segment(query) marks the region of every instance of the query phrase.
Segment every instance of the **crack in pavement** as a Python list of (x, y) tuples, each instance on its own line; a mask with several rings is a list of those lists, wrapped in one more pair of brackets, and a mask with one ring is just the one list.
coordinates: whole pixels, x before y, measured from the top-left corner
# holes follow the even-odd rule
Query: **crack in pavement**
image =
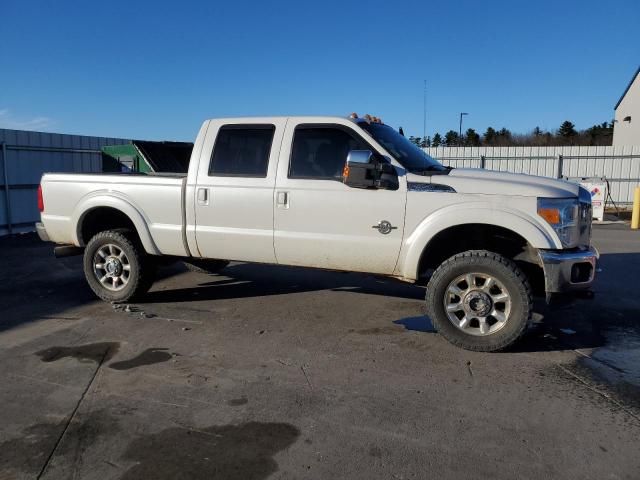
[(566, 367), (556, 362), (556, 364), (559, 368), (569, 375), (575, 380), (583, 385), (593, 392), (598, 394), (614, 404), (623, 411), (628, 414), (635, 419), (640, 422), (640, 417), (621, 403), (616, 400), (609, 394), (599, 389), (592, 385), (586, 380)]
[(53, 448), (49, 454), (35, 480), (40, 480), (45, 473), (51, 462), (54, 456), (56, 451), (61, 443), (71, 424), (76, 415), (79, 408), (87, 393), (91, 387), (100, 369), (111, 350), (111, 346), (107, 346), (90, 380), (87, 384), (73, 410), (66, 423)]

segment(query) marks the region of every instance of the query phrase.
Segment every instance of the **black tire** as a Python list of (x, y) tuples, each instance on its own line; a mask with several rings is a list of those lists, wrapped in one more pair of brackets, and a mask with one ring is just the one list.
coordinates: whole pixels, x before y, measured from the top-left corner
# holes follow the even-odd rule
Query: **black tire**
[[(156, 270), (156, 265), (152, 258), (145, 253), (144, 249), (134, 234), (126, 230), (108, 230), (96, 234), (86, 245), (83, 264), (85, 276), (89, 285), (96, 295), (104, 301), (121, 303), (140, 297), (149, 290), (154, 281)], [(124, 253), (128, 267), (128, 273), (127, 282), (117, 290), (108, 289), (98, 278), (98, 272), (104, 271), (94, 269), (96, 255), (102, 248), (106, 248), (111, 244)]]
[[(435, 329), (452, 344), (468, 350), (487, 352), (499, 351), (511, 346), (521, 338), (531, 321), (532, 303), (531, 289), (527, 278), (514, 262), (496, 253), (482, 250), (471, 250), (456, 255), (443, 262), (435, 271), (428, 284), (426, 294), (426, 309)], [(472, 314), (458, 312), (465, 317), (470, 317), (464, 330), (455, 325), (449, 318), (445, 306), (445, 301), (457, 303), (471, 309), (469, 293), (457, 298), (455, 294), (449, 298), (450, 286), (465, 274), (477, 274), (478, 278), (488, 276), (501, 283), (509, 296), (510, 302), (509, 313), (502, 317), (507, 319), (498, 325), (495, 318), (482, 313), (488, 321), (496, 322), (496, 331), (492, 333), (489, 331), (482, 335), (467, 333), (472, 330), (473, 322), (480, 327), (479, 321)], [(501, 308), (499, 302), (493, 303), (488, 308)]]
[(193, 272), (208, 274), (214, 274), (225, 268), (230, 262), (226, 260), (210, 259), (192, 259), (183, 262), (187, 269)]

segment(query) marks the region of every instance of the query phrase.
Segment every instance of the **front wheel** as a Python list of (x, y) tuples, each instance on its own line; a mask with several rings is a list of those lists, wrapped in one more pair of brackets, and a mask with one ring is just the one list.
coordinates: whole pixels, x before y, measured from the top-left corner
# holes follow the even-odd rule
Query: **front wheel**
[(113, 230), (99, 232), (87, 243), (84, 254), (84, 271), (88, 284), (97, 296), (103, 300), (113, 302), (126, 302), (145, 293), (152, 285), (155, 275), (155, 265), (146, 254), (136, 238), (129, 231)]
[(530, 322), (532, 301), (531, 290), (527, 278), (514, 262), (496, 253), (480, 250), (472, 250), (455, 255), (444, 262), (436, 269), (427, 286), (426, 301), (427, 312), (438, 332), (450, 342), (455, 345), (469, 350), (489, 352), (502, 350), (514, 344), (525, 332)]

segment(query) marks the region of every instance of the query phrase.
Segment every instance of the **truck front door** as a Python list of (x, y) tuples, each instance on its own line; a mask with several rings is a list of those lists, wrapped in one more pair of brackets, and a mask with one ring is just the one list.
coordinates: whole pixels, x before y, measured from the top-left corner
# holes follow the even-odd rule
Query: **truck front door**
[(274, 244), (278, 263), (332, 269), (388, 274), (393, 273), (398, 257), (403, 235), (406, 194), (406, 183), (401, 177), (399, 190), (368, 189), (352, 188), (342, 183), (342, 171), (349, 150), (373, 150), (359, 134), (347, 125), (299, 123), (290, 120), (286, 128), (281, 150), (276, 183), (274, 213)]

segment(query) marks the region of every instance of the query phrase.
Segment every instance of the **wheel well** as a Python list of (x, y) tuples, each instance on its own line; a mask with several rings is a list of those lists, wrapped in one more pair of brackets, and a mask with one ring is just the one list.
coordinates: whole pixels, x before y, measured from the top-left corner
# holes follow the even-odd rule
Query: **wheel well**
[(443, 261), (458, 253), (470, 250), (486, 250), (497, 253), (515, 261), (522, 269), (529, 278), (534, 290), (538, 290), (540, 280), (544, 285), (544, 274), (537, 261), (537, 256), (534, 248), (520, 235), (506, 228), (485, 224), (463, 224), (445, 229), (432, 238), (422, 253), (418, 269), (418, 278), (424, 278), (429, 276), (431, 270), (435, 270)]
[(98, 207), (87, 212), (84, 216), (82, 220), (80, 232), (80, 240), (84, 246), (93, 236), (102, 231), (110, 230), (123, 229), (129, 230), (137, 235), (137, 231), (134, 224), (128, 216), (119, 210), (109, 207)]

